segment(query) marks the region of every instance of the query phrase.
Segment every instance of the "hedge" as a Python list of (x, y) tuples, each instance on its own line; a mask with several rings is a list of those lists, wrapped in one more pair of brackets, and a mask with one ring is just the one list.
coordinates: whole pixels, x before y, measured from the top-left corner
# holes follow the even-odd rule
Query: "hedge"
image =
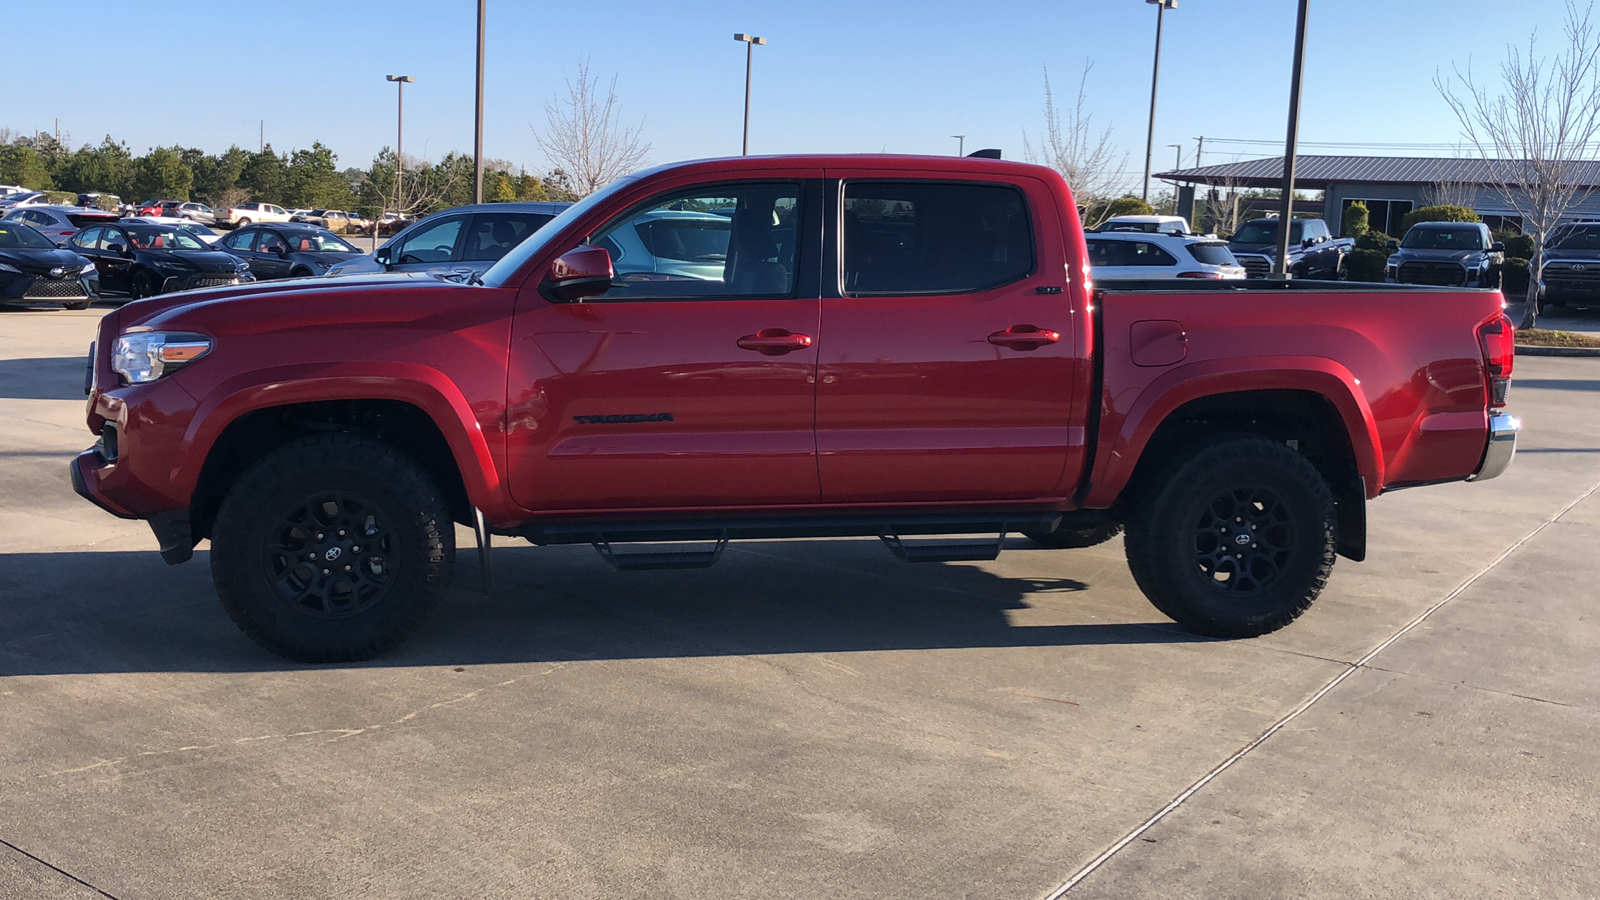
[(1456, 222), (1477, 223), (1481, 222), (1481, 217), (1470, 209), (1461, 206), (1441, 205), (1417, 208), (1406, 214), (1402, 221), (1402, 233), (1406, 232), (1414, 225), (1421, 222)]
[(1501, 291), (1508, 299), (1515, 303), (1526, 296), (1530, 276), (1528, 259), (1508, 255), (1505, 259), (1501, 271)]
[(1369, 212), (1363, 201), (1353, 201), (1345, 210), (1342, 217), (1342, 231), (1345, 236), (1356, 238), (1360, 237), (1369, 231)]
[(1357, 249), (1346, 255), (1346, 270), (1349, 280), (1367, 282), (1383, 282), (1385, 278), (1385, 269), (1388, 253), (1369, 249)]
[(1387, 245), (1392, 238), (1381, 232), (1369, 230), (1356, 239), (1356, 245), (1357, 249), (1377, 251), (1387, 255), (1389, 251)]

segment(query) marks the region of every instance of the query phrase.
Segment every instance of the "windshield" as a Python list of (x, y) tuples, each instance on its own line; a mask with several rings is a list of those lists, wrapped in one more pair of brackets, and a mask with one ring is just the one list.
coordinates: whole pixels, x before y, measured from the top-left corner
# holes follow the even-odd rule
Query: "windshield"
[(335, 252), (358, 253), (362, 252), (329, 231), (317, 230), (318, 231), (286, 232), (285, 237), (290, 241), (290, 246), (298, 252)]
[[(1231, 240), (1235, 242), (1268, 244), (1277, 243), (1278, 219), (1258, 219), (1248, 222), (1235, 233)], [(1303, 225), (1299, 222), (1295, 222), (1291, 225), (1290, 236), (1291, 243), (1297, 243), (1302, 239)]]
[(15, 222), (0, 222), (0, 248), (54, 249), (55, 245), (32, 228)]
[(128, 228), (127, 231), (135, 249), (146, 250), (188, 251), (203, 251), (211, 249), (193, 236), (180, 230), (156, 227)]
[(505, 280), (532, 257), (543, 250), (547, 243), (563, 232), (568, 224), (585, 215), (592, 209), (638, 180), (637, 176), (625, 176), (569, 207), (510, 251), (484, 273), (482, 280), (487, 286), (500, 287), (505, 285)]
[(1550, 250), (1591, 251), (1600, 250), (1600, 226), (1592, 225), (1579, 225), (1575, 226), (1562, 226), (1554, 231), (1549, 242)]
[(1431, 228), (1414, 227), (1406, 234), (1401, 244), (1403, 248), (1433, 250), (1481, 250), (1485, 248), (1481, 230), (1474, 226)]

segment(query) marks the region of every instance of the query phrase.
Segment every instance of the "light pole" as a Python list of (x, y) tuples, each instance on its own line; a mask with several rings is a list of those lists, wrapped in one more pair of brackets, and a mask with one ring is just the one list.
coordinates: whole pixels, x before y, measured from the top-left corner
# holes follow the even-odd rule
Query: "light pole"
[(395, 200), (397, 216), (401, 214), (402, 198), (403, 146), (403, 84), (408, 83), (414, 83), (414, 77), (407, 75), (386, 75), (386, 80), (397, 84), (397, 134), (395, 182), (396, 190)]
[(1309, 0), (1299, 0), (1291, 80), (1283, 171), (1283, 183), (1278, 232), (1277, 251), (1270, 276), (1274, 279), (1287, 279), (1287, 259), (1293, 212), (1293, 193), (1296, 165), (1298, 122), (1304, 52)]
[(950, 137), (958, 140), (958, 156), (964, 156), (964, 142), (965, 134), (960, 134), (958, 135), (951, 135)]
[(1166, 146), (1174, 148), (1176, 152), (1176, 157), (1175, 170), (1182, 168), (1181, 158), (1182, 156), (1182, 144), (1170, 144)]
[(765, 38), (743, 33), (735, 33), (734, 40), (747, 43), (747, 67), (745, 83), (744, 125), (743, 132), (742, 155), (748, 155), (748, 137), (750, 112), (751, 76), (753, 61), (753, 46), (758, 45), (764, 45), (768, 43)]
[(1156, 5), (1158, 10), (1152, 71), (1152, 82), (1147, 139), (1147, 149), (1142, 194), (1142, 199), (1148, 202), (1149, 197), (1150, 177), (1153, 154), (1153, 137), (1156, 103), (1162, 28), (1164, 13), (1169, 8), (1173, 9), (1177, 8), (1177, 0), (1145, 0), (1150, 4)]
[(475, 173), (474, 202), (481, 204), (483, 200), (483, 115), (486, 0), (478, 0), (477, 33), (475, 141), (474, 166)]

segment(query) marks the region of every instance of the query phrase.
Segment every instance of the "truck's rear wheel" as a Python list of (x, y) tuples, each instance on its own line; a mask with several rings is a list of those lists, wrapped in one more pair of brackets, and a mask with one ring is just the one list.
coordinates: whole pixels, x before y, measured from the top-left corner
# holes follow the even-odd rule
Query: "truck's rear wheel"
[(1194, 633), (1223, 638), (1253, 637), (1283, 628), (1306, 610), (1324, 587), (1336, 557), (1337, 533), (1334, 501), (1325, 480), (1305, 458), (1285, 445), (1261, 437), (1219, 441), (1156, 474), (1135, 501), (1124, 542), (1131, 573), (1145, 595), (1158, 609)]
[(211, 558), (214, 583), (227, 613), (250, 638), (272, 652), (303, 662), (331, 662), (367, 659), (391, 649), (411, 635), (443, 596), (454, 556), (454, 528), (444, 496), (425, 471), (401, 453), (376, 438), (351, 434), (328, 434), (296, 440), (262, 457), (231, 489), (219, 510), (213, 530)]
[(1106, 522), (1092, 525), (1074, 527), (1064, 524), (1053, 532), (1023, 531), (1024, 536), (1043, 547), (1054, 549), (1075, 549), (1096, 546), (1112, 539), (1122, 532), (1123, 527), (1120, 522)]

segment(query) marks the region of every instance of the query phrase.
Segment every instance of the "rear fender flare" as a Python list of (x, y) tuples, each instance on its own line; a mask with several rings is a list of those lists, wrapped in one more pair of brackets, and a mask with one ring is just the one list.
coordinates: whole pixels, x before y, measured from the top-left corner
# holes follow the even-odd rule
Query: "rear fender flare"
[(1111, 508), (1131, 479), (1140, 458), (1158, 427), (1186, 403), (1209, 396), (1260, 390), (1302, 390), (1322, 396), (1332, 404), (1342, 420), (1354, 454), (1358, 475), (1365, 480), (1368, 498), (1375, 497), (1383, 482), (1383, 461), (1375, 419), (1354, 375), (1335, 361), (1318, 357), (1255, 357), (1198, 361), (1172, 369), (1155, 378), (1129, 407), (1114, 435), (1103, 437), (1096, 451), (1090, 488), (1082, 504), (1088, 508)]

